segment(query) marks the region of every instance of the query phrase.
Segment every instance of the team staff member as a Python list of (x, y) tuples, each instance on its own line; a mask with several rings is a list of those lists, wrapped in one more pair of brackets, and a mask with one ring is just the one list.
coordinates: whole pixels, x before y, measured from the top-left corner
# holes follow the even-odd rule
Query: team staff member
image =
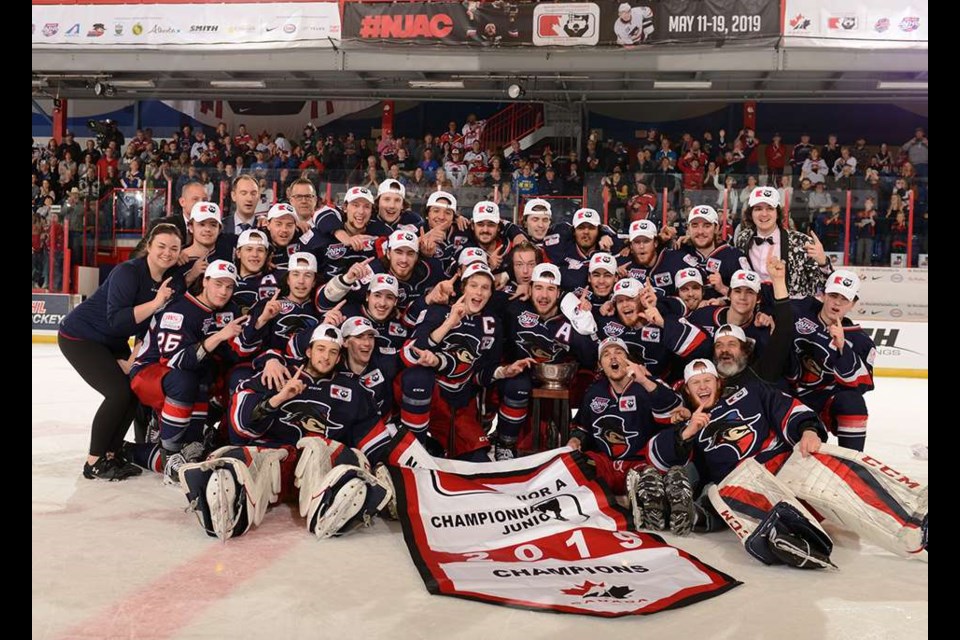
[(140, 473), (140, 469), (119, 456), (124, 436), (133, 418), (137, 403), (127, 376), (131, 363), (128, 341), (131, 336), (141, 337), (146, 333), (151, 317), (166, 305), (175, 291), (166, 273), (177, 266), (182, 240), (179, 232), (174, 225), (162, 224), (154, 227), (146, 241), (146, 256), (133, 259), (114, 268), (102, 286), (69, 314), (62, 325), (57, 339), (62, 354), (86, 382), (105, 397), (93, 420), (90, 446), (82, 474), (89, 479), (121, 480)]

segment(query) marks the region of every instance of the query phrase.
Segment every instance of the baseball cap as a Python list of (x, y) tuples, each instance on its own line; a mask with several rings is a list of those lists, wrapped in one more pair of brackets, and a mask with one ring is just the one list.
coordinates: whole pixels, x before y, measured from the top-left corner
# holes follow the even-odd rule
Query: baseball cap
[(685, 285), (689, 283), (694, 282), (702, 286), (703, 282), (702, 275), (699, 269), (690, 267), (679, 270), (675, 275), (675, 286), (678, 290)]
[(656, 225), (651, 221), (646, 219), (636, 220), (631, 223), (629, 229), (629, 239), (631, 242), (638, 237), (643, 237), (653, 239), (656, 237), (657, 233)]
[(267, 215), (267, 219), (270, 220), (287, 215), (291, 215), (296, 221), (297, 217), (297, 214), (294, 208), (290, 204), (284, 203), (277, 203), (270, 208)]
[(754, 292), (759, 293), (761, 284), (761, 280), (759, 274), (751, 270), (739, 269), (731, 277), (729, 288), (747, 287), (753, 290)]
[(315, 273), (317, 272), (317, 259), (312, 253), (306, 252), (296, 252), (290, 256), (288, 266), (288, 271), (311, 271)]
[(841, 269), (835, 271), (828, 277), (825, 289), (825, 293), (837, 293), (852, 301), (857, 297), (860, 285), (860, 279), (857, 274), (849, 270)]
[(255, 229), (247, 229), (240, 234), (237, 241), (237, 248), (249, 245), (261, 245), (269, 247), (269, 242), (266, 234), (259, 230)]
[(769, 187), (757, 187), (752, 190), (748, 199), (748, 207), (752, 207), (757, 204), (764, 203), (768, 204), (773, 207), (780, 206), (780, 195), (776, 188)]
[(701, 358), (693, 360), (684, 367), (684, 383), (688, 382), (693, 376), (703, 374), (711, 374), (719, 378), (715, 365), (709, 360)]
[(488, 266), (482, 262), (474, 262), (467, 266), (464, 270), (461, 276), (461, 281), (464, 282), (471, 277), (478, 274), (483, 274), (495, 281), (494, 277)]
[(608, 346), (618, 346), (626, 352), (629, 352), (625, 342), (621, 339), (617, 337), (607, 337), (598, 344), (598, 358)]
[[(435, 191), (430, 194), (425, 205), (427, 208), (434, 206), (444, 207), (456, 211), (457, 207), (457, 199), (451, 194), (444, 191)], [(441, 202), (441, 200), (445, 200), (448, 202)]]
[(329, 341), (335, 343), (338, 347), (342, 347), (342, 335), (340, 329), (333, 325), (325, 323), (322, 323), (315, 328), (312, 333), (310, 339), (310, 344), (323, 340)]
[(381, 182), (378, 187), (377, 193), (377, 197), (385, 193), (396, 193), (400, 195), (402, 199), (405, 199), (405, 188), (403, 184), (397, 180), (392, 178), (388, 178)]
[(719, 220), (719, 216), (714, 208), (708, 205), (698, 205), (690, 210), (688, 217), (688, 222), (692, 222), (695, 218), (702, 218), (712, 224), (718, 224)]
[(379, 332), (367, 318), (360, 316), (351, 316), (345, 320), (341, 326), (341, 332), (342, 338), (351, 337), (361, 335), (369, 331), (377, 333)]
[(591, 257), (589, 263), (588, 273), (591, 273), (596, 270), (603, 269), (615, 275), (617, 271), (617, 265), (616, 261), (610, 253), (602, 252), (598, 252)]
[(572, 219), (574, 228), (576, 228), (585, 223), (597, 226), (601, 225), (600, 216), (596, 210), (588, 208), (581, 208), (575, 212)]
[(199, 222), (210, 219), (215, 220), (219, 223), (221, 222), (221, 212), (220, 208), (216, 203), (200, 201), (193, 205), (190, 214), (190, 221)]
[(480, 262), (488, 265), (488, 257), (486, 251), (481, 248), (475, 247), (465, 247), (460, 253), (458, 257), (458, 266), (466, 266), (475, 262)]
[(235, 284), (237, 281), (237, 270), (234, 264), (225, 260), (216, 260), (208, 264), (203, 277), (218, 278), (230, 278)]
[(618, 296), (626, 296), (632, 298), (637, 297), (640, 293), (643, 287), (639, 280), (632, 278), (623, 278), (614, 285), (612, 295), (615, 299)]
[(399, 286), (398, 281), (393, 275), (384, 273), (378, 273), (373, 276), (368, 286), (368, 291), (371, 293), (381, 291), (387, 291), (395, 296), (399, 296)]
[(550, 203), (546, 200), (541, 198), (534, 198), (526, 202), (524, 206), (522, 217), (525, 217), (529, 215), (544, 215), (551, 218), (552, 210)]
[(714, 335), (714, 340), (726, 336), (732, 336), (745, 343), (749, 341), (744, 331), (740, 326), (734, 325), (728, 323), (720, 326), (716, 331)]
[(418, 237), (413, 233), (409, 231), (400, 229), (390, 234), (387, 245), (389, 249), (394, 249), (402, 247), (406, 247), (419, 252), (419, 246)]
[(481, 201), (474, 205), (472, 219), (474, 223), (486, 221), (499, 223), (500, 219), (499, 208), (497, 204), (491, 201)]
[(348, 189), (344, 197), (344, 203), (346, 204), (358, 199), (363, 199), (372, 204), (374, 203), (374, 197), (370, 190), (365, 187), (355, 186)]
[(81, 191), (77, 188), (79, 187), (72, 187), (69, 192), (69, 193), (74, 194), (74, 193), (79, 194), (80, 192)]
[(619, 5), (618, 9), (618, 13), (626, 12), (631, 10), (631, 7), (629, 3), (624, 2)]
[(555, 265), (548, 263), (541, 263), (535, 267), (532, 274), (531, 283), (539, 283), (559, 286), (561, 281), (561, 274), (559, 268)]

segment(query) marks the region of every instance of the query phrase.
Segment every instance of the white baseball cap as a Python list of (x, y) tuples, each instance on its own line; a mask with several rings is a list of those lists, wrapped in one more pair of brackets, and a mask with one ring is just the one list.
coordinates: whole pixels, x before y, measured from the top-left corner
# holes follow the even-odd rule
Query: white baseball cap
[(485, 263), (479, 262), (474, 262), (467, 266), (464, 270), (461, 276), (461, 281), (464, 282), (469, 278), (475, 275), (480, 274), (488, 276), (491, 280), (495, 281), (493, 274)]
[(205, 220), (211, 219), (221, 223), (221, 209), (216, 203), (201, 201), (194, 204), (190, 213), (190, 220), (194, 222), (199, 222)]
[(395, 297), (399, 297), (399, 286), (398, 281), (393, 275), (384, 273), (378, 273), (373, 276), (368, 286), (368, 291), (371, 293), (381, 291), (386, 291), (393, 294)]
[(777, 189), (772, 187), (756, 187), (751, 192), (748, 199), (748, 207), (752, 207), (757, 204), (764, 203), (768, 204), (773, 207), (777, 207), (781, 204), (780, 199), (780, 195)]
[(481, 262), (488, 265), (488, 255), (484, 249), (477, 247), (465, 247), (460, 253), (458, 257), (458, 262), (459, 266), (466, 266), (475, 262)]
[(618, 296), (625, 296), (633, 298), (638, 296), (643, 288), (643, 286), (638, 279), (632, 278), (623, 278), (614, 285), (612, 295), (615, 299)]
[(346, 204), (358, 199), (362, 199), (367, 201), (372, 204), (374, 203), (374, 197), (370, 190), (365, 187), (359, 186), (349, 188), (344, 197), (344, 203)]
[(205, 270), (204, 277), (215, 278), (230, 278), (235, 284), (238, 278), (237, 274), (237, 270), (234, 264), (225, 260), (215, 260), (209, 263)]
[(296, 211), (290, 204), (284, 203), (276, 203), (268, 210), (267, 219), (270, 220), (286, 215), (291, 215), (296, 221), (298, 218)]
[(703, 374), (711, 374), (719, 378), (719, 376), (716, 368), (712, 361), (701, 358), (693, 360), (686, 365), (684, 369), (684, 383), (688, 382), (693, 376)]
[(602, 354), (605, 349), (610, 346), (618, 346), (624, 350), (624, 351), (629, 353), (626, 343), (621, 339), (617, 337), (608, 337), (598, 343), (598, 357)]
[(318, 269), (317, 260), (313, 254), (308, 252), (296, 252), (290, 256), (288, 266), (288, 271), (310, 271), (316, 273)]
[(342, 335), (340, 329), (332, 324), (322, 323), (315, 328), (312, 333), (310, 339), (310, 344), (323, 340), (333, 342), (342, 348)]
[[(450, 209), (456, 212), (457, 208), (457, 200), (453, 195), (445, 191), (435, 191), (430, 194), (425, 205), (427, 209), (432, 206), (438, 206)], [(441, 202), (441, 200), (445, 200), (448, 202)]]
[(617, 264), (615, 259), (610, 253), (602, 252), (597, 252), (591, 257), (589, 263), (588, 273), (591, 273), (596, 270), (603, 269), (615, 275), (617, 272)]
[(653, 240), (657, 235), (657, 229), (655, 224), (650, 220), (642, 219), (640, 220), (636, 220), (631, 223), (629, 229), (629, 239), (631, 242), (638, 237), (645, 237)]
[(572, 220), (574, 228), (576, 228), (583, 224), (590, 224), (596, 226), (600, 226), (601, 222), (599, 214), (596, 210), (588, 208), (581, 208), (574, 213)]
[(541, 198), (533, 198), (525, 203), (522, 216), (524, 218), (529, 215), (543, 216), (552, 217), (552, 209), (549, 201)]
[(475, 223), (483, 221), (487, 221), (499, 223), (500, 219), (499, 208), (497, 204), (491, 201), (480, 201), (473, 207), (472, 221)]
[(631, 7), (629, 3), (624, 2), (619, 5), (618, 9), (618, 13), (628, 12), (631, 11)]
[(377, 197), (385, 193), (396, 193), (400, 195), (402, 199), (405, 199), (405, 186), (399, 181), (392, 178), (387, 178), (379, 184), (377, 192)]
[(841, 269), (835, 271), (828, 277), (825, 289), (825, 293), (837, 293), (852, 301), (857, 297), (860, 285), (860, 279), (857, 274), (849, 270)]
[(261, 245), (269, 248), (269, 241), (265, 233), (257, 229), (248, 229), (240, 233), (237, 242), (237, 248), (250, 245)]
[(761, 280), (759, 274), (751, 270), (739, 269), (731, 277), (729, 288), (747, 287), (753, 290), (754, 292), (759, 293), (761, 286)]
[(542, 263), (535, 266), (531, 279), (531, 283), (539, 283), (551, 285), (560, 286), (562, 276), (560, 270), (556, 265), (549, 263)]
[(703, 286), (703, 279), (699, 269), (690, 267), (679, 270), (674, 277), (676, 290), (679, 289), (686, 284), (693, 282)]
[(351, 316), (344, 321), (341, 326), (341, 334), (343, 338), (351, 337), (361, 335), (369, 331), (379, 333), (372, 323), (367, 318), (360, 316)]
[(714, 340), (726, 336), (732, 336), (745, 343), (750, 341), (743, 330), (740, 326), (734, 325), (728, 323), (720, 326), (716, 331), (714, 335)]
[(715, 209), (708, 205), (698, 205), (691, 209), (688, 216), (688, 222), (692, 222), (695, 218), (701, 218), (706, 220), (712, 224), (719, 224), (719, 217)]
[(402, 247), (406, 247), (419, 252), (419, 243), (417, 235), (415, 233), (402, 229), (392, 232), (388, 238), (388, 249), (394, 249)]

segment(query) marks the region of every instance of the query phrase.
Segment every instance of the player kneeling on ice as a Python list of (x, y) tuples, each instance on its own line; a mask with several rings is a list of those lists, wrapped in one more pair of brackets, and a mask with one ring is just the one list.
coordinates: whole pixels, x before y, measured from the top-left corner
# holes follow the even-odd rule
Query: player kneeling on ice
[(321, 538), (339, 535), (361, 525), (368, 525), (393, 495), (389, 486), (382, 486), (370, 470), (369, 458), (377, 462), (390, 436), (374, 407), (371, 395), (356, 379), (335, 371), (342, 347), (341, 332), (333, 325), (321, 324), (312, 333), (306, 361), (277, 392), (267, 388), (257, 377), (244, 381), (233, 395), (230, 412), (231, 440), (236, 446), (220, 448), (205, 462), (185, 465), (180, 474), (181, 485), (207, 534), (224, 539), (241, 535), (262, 520), (267, 504), (293, 494), (292, 487), (300, 487), (300, 514), (307, 517), (307, 528)]
[(660, 469), (692, 459), (706, 488), (696, 506), (694, 531), (712, 531), (721, 528), (724, 521), (737, 533), (747, 552), (767, 564), (785, 564), (802, 568), (831, 567), (832, 541), (800, 500), (830, 521), (843, 525), (899, 556), (927, 560), (927, 489), (873, 458), (852, 450), (823, 444), (827, 432), (815, 413), (797, 400), (755, 377), (741, 379), (735, 393), (726, 394), (723, 382), (712, 362), (698, 358), (687, 365), (684, 372), (684, 394), (693, 413), (676, 427), (655, 436), (650, 445), (650, 459)]

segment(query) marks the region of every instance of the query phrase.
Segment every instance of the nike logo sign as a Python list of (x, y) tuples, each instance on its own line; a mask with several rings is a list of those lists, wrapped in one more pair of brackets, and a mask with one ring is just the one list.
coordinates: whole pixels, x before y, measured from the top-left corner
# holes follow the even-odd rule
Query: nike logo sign
[(271, 27), (266, 27), (265, 31), (269, 32), (275, 30), (279, 28), (279, 26), (273, 26)]

